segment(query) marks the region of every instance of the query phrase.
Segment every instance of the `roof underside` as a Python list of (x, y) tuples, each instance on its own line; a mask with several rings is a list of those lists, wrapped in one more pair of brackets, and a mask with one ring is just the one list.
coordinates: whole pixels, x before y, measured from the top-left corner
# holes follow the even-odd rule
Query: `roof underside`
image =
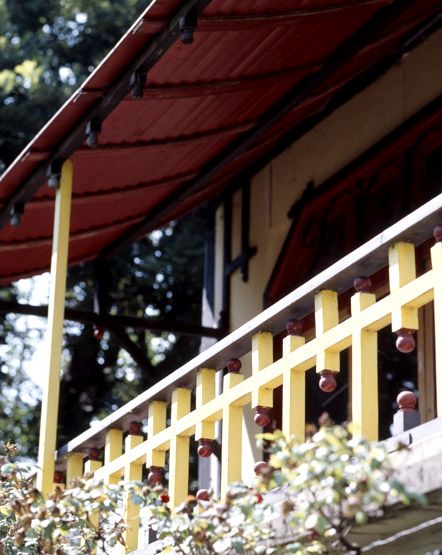
[[(56, 114), (0, 179), (0, 223), (6, 223), (0, 232), (0, 282), (4, 283), (48, 270), (50, 262), (54, 194), (46, 184), (46, 171), (50, 161), (70, 158), (75, 162), (70, 251), (71, 265), (112, 253), (116, 248), (180, 216), (217, 195), (253, 168), (340, 102), (389, 66), (414, 40), (421, 40), (440, 7), (440, 0), (279, 0), (223, 0), (183, 2), (176, 0), (155, 1), (83, 85)], [(176, 37), (178, 15), (193, 4), (201, 11), (193, 45), (184, 45)], [(148, 72), (142, 100), (129, 95), (130, 73), (139, 66)], [(92, 150), (84, 142), (86, 122), (95, 115), (103, 122), (98, 146)], [(20, 227), (9, 226), (9, 211), (16, 201), (26, 203)]]

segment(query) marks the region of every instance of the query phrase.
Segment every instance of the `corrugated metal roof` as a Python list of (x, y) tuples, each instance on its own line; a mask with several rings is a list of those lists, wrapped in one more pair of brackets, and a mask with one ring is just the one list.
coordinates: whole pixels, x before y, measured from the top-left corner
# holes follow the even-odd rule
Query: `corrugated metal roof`
[[(70, 155), (74, 163), (74, 179), (70, 255), (71, 264), (95, 258), (125, 240), (131, 240), (147, 231), (183, 214), (219, 192), (241, 173), (273, 150), (286, 135), (322, 111), (355, 78), (393, 56), (409, 37), (440, 10), (440, 0), (401, 1), (379, 0), (287, 0), (276, 3), (270, 0), (234, 0), (192, 1), (156, 0), (142, 15), (95, 71), (31, 142), (0, 179), (0, 221), (5, 221), (14, 202), (25, 200), (26, 204), (20, 227), (13, 228), (8, 223), (0, 230), (0, 281), (4, 283), (47, 270), (50, 262), (53, 204), (53, 193), (45, 182), (46, 168), (52, 159)], [(193, 4), (202, 9), (192, 45), (183, 45), (176, 35), (178, 15)], [(129, 87), (130, 72), (140, 64), (148, 69), (143, 99), (131, 98)], [(84, 143), (84, 129), (87, 121), (92, 115), (103, 119), (98, 147), (91, 149)], [(355, 43), (360, 47), (340, 63), (336, 52), (365, 29), (365, 38)], [(277, 110), (293, 92), (300, 100), (284, 113)], [(381, 15), (402, 3), (397, 15), (383, 25)], [(311, 84), (316, 75), (324, 75), (322, 81)]]

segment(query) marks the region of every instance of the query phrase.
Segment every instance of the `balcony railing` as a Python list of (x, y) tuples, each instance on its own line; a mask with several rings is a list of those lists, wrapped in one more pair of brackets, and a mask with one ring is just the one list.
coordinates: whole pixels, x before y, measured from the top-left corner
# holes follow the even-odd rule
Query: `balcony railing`
[[(351, 417), (355, 432), (375, 441), (378, 431), (377, 340), (378, 332), (391, 324), (392, 332), (418, 329), (418, 309), (434, 301), (437, 406), (442, 407), (442, 245), (440, 228), (436, 243), (431, 248), (431, 269), (417, 276), (414, 247), (427, 241), (442, 218), (442, 194), (434, 199), (342, 259), (163, 380), (69, 443), (57, 453), (57, 469), (66, 470), (67, 481), (90, 470), (107, 482), (141, 479), (144, 464), (155, 472), (165, 466), (168, 451), (168, 488), (171, 506), (177, 506), (188, 494), (190, 441), (215, 440), (216, 422), (222, 421), (221, 492), (225, 491), (229, 483), (241, 479), (242, 431), (243, 410), (247, 404), (262, 413), (273, 404), (273, 390), (282, 385), (282, 428), (285, 433), (304, 438), (306, 372), (313, 368), (324, 375), (325, 385), (340, 368), (340, 352), (351, 347)], [(367, 283), (363, 281), (359, 291), (352, 295), (350, 316), (340, 321), (338, 294), (351, 289), (355, 277), (370, 275), (389, 265), (389, 294), (379, 299), (366, 289)], [(289, 335), (283, 339), (282, 356), (275, 360), (273, 353), (273, 337), (283, 331), (288, 320), (298, 320), (314, 312), (315, 336), (307, 341), (295, 323), (289, 327)], [(139, 526), (137, 508), (128, 502), (125, 509), (128, 528), (126, 540), (129, 551), (136, 549)], [(247, 378), (238, 372), (237, 359), (251, 351), (251, 376)], [(132, 422), (148, 417), (147, 440)], [(216, 371), (227, 367), (221, 393), (216, 391)], [(104, 462), (100, 463), (97, 450), (104, 449)], [(191, 409), (191, 392), (195, 393), (196, 407)], [(129, 432), (123, 446), (123, 430)], [(166, 418), (170, 404), (170, 424)], [(82, 463), (89, 452), (89, 460)]]

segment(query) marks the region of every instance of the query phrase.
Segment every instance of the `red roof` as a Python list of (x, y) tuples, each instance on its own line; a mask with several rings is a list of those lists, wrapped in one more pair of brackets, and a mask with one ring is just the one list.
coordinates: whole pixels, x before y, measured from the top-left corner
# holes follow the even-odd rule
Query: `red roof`
[[(46, 171), (51, 160), (69, 157), (75, 162), (70, 252), (71, 265), (111, 252), (116, 247), (186, 213), (222, 191), (233, 181), (290, 141), (385, 70), (406, 50), (427, 36), (440, 8), (440, 0), (279, 0), (225, 0), (199, 1), (155, 0), (76, 93), (63, 106), (0, 178), (0, 222), (6, 222), (0, 233), (0, 283), (49, 270), (53, 213), (53, 193), (46, 184)], [(177, 36), (178, 16), (192, 5), (202, 9), (192, 45), (183, 45)], [(92, 149), (83, 142), (86, 123), (94, 115), (103, 121), (98, 146)], [(148, 72), (142, 100), (130, 96), (130, 75), (139, 67)], [(15, 202), (25, 202), (25, 211), (19, 227), (9, 226), (9, 212)]]

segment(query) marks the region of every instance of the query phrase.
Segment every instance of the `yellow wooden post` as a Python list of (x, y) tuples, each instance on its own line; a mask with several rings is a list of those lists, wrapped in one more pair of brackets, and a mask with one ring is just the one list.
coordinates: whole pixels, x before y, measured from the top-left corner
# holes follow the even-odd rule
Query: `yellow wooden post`
[[(148, 439), (152, 439), (157, 434), (165, 429), (166, 425), (167, 403), (160, 401), (154, 401), (150, 403), (148, 410)], [(146, 465), (149, 469), (151, 466), (164, 468), (166, 456), (165, 451), (148, 449), (146, 456)]]
[[(415, 248), (413, 244), (407, 243), (398, 243), (389, 247), (389, 275), (390, 289), (393, 299), (395, 296), (395, 292), (408, 283), (413, 281), (416, 277)], [(411, 307), (403, 307), (399, 305), (393, 308), (391, 325), (393, 333), (402, 329), (413, 330), (418, 330), (418, 312), (417, 308)]]
[[(122, 455), (123, 439), (123, 435), (121, 429), (111, 429), (107, 431), (105, 443), (104, 458), (105, 465)], [(106, 481), (109, 484), (117, 484), (121, 477), (119, 473), (115, 473), (107, 476)]]
[[(273, 363), (273, 337), (271, 333), (265, 332), (259, 332), (252, 337), (252, 373), (255, 375), (262, 370)], [(256, 408), (258, 406), (269, 407), (273, 407), (273, 390), (265, 387), (261, 387), (252, 391), (252, 400), (251, 404), (252, 408)]]
[[(182, 503), (188, 494), (189, 468), (189, 436), (179, 435), (173, 431), (170, 447), (169, 460), (169, 494), (171, 507), (175, 508)], [(174, 428), (179, 419), (189, 414), (191, 405), (191, 390), (183, 388), (179, 388), (174, 390), (172, 394), (171, 415), (171, 427)]]
[[(305, 372), (290, 368), (284, 368), (283, 379), (282, 423), (282, 430), (288, 437), (295, 436), (298, 441), (305, 441)], [(305, 344), (305, 337), (289, 335), (283, 339), (283, 357)]]
[[(102, 464), (99, 460), (92, 460), (90, 459), (85, 462), (84, 467), (84, 474), (94, 474), (97, 469), (101, 468)], [(89, 516), (90, 521), (96, 529), (99, 525), (99, 520), (100, 516), (98, 512), (95, 512)]]
[(438, 242), (431, 248), (431, 254), (432, 266), (434, 274), (434, 321), (435, 331), (434, 335), (435, 353), (436, 392), (436, 404), (437, 416), (442, 416), (442, 242)]
[(73, 163), (69, 160), (64, 163), (62, 168), (60, 188), (56, 191), (51, 270), (51, 278), (48, 314), (47, 343), (47, 370), (43, 388), (43, 393), (39, 442), (37, 487), (46, 495), (52, 491), (54, 468), (54, 455), (56, 444), (59, 398), (59, 392), (65, 296), (68, 255), (70, 217), (73, 173)]
[[(338, 303), (337, 292), (329, 290), (322, 290), (315, 297), (315, 319), (316, 335), (319, 340), (324, 333), (338, 325), (339, 321)], [(318, 344), (318, 350), (316, 358), (316, 372), (319, 373), (325, 370), (335, 372), (339, 372), (340, 366), (339, 352), (328, 349), (329, 350), (321, 349)]]
[[(229, 485), (233, 482), (241, 480), (242, 442), (242, 424), (243, 410), (242, 406), (230, 405), (223, 407), (222, 434), (221, 479), (221, 496), (225, 495)], [(224, 376), (223, 385), (224, 391), (227, 391), (243, 381), (245, 377), (240, 374), (230, 373)]]
[(351, 307), (353, 323), (352, 346), (352, 380), (351, 384), (353, 433), (357, 436), (362, 436), (367, 439), (373, 441), (378, 439), (378, 361), (377, 332), (362, 328), (359, 319), (361, 311), (376, 302), (376, 296), (370, 293), (359, 292), (351, 297)]
[[(126, 552), (132, 552), (138, 548), (139, 516), (140, 507), (132, 502), (130, 498), (130, 494), (127, 491), (124, 496), (124, 521), (127, 527), (124, 533), (125, 546)], [(138, 459), (133, 462), (125, 464), (124, 473), (124, 484), (133, 481), (141, 481), (142, 477), (143, 459)], [(125, 439), (125, 452), (127, 453), (143, 442), (143, 436), (139, 435), (128, 435)]]
[[(208, 368), (202, 368), (197, 374), (196, 401), (196, 410), (200, 409), (205, 404), (215, 398), (216, 392), (216, 371)], [(216, 438), (215, 421), (213, 420), (206, 420), (197, 423), (196, 427), (195, 436), (196, 441), (203, 438), (212, 440)]]
[(97, 460), (92, 460), (90, 459), (85, 462), (84, 467), (84, 473), (87, 474), (92, 474), (102, 466), (102, 465), (101, 461)]
[(67, 458), (66, 469), (66, 484), (68, 488), (71, 481), (75, 478), (79, 478), (83, 476), (83, 465), (84, 453), (78, 453), (74, 452), (69, 454)]

